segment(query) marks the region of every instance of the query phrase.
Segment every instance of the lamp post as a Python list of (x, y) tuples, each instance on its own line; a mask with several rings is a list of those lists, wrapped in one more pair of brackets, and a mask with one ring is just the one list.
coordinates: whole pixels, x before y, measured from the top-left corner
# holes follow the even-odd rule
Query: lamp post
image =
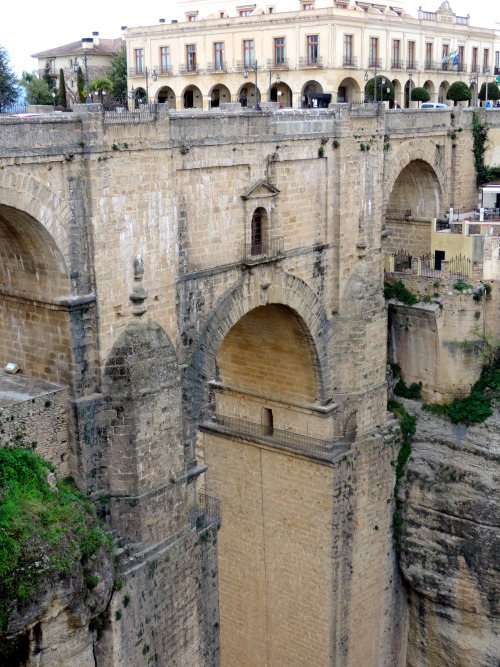
[[(83, 38), (82, 41), (84, 72), (86, 91), (86, 104), (90, 104), (89, 86), (88, 69), (88, 65), (87, 46), (90, 41), (93, 45), (93, 38)], [(74, 72), (77, 73), (80, 66), (77, 56), (73, 60), (69, 61)]]
[(411, 72), (408, 73), (409, 81), (409, 97), (408, 108), (411, 108), (412, 95), (412, 79), (413, 73)]
[(472, 74), (469, 79), (470, 84), (471, 88), (475, 83), (477, 85), (476, 86), (474, 90), (474, 95), (473, 106), (477, 106), (477, 94), (478, 78), (477, 74)]
[(147, 65), (145, 69), (146, 87), (146, 101), (148, 104), (149, 100), (149, 91), (148, 84), (150, 75), (154, 83), (157, 81), (158, 77), (156, 70), (148, 70), (148, 69)]
[(56, 93), (54, 92), (52, 92), (53, 102), (53, 107), (55, 110), (55, 101)]
[[(269, 87), (268, 98), (268, 102), (271, 102), (271, 97), (272, 77), (272, 69), (270, 66), (269, 73)], [(277, 74), (275, 79), (275, 83), (278, 85), (280, 82), (280, 78), (279, 74)]]
[[(374, 101), (376, 104), (377, 100), (377, 69), (375, 65), (374, 74)], [(369, 77), (369, 73), (370, 72), (366, 71), (365, 72), (364, 78), (365, 82), (368, 82)]]
[(245, 66), (244, 71), (244, 78), (248, 78), (249, 74), (249, 70), (252, 69), (255, 71), (255, 109), (258, 110), (260, 109), (258, 102), (258, 63), (256, 59), (252, 65)]
[(485, 107), (487, 106), (488, 102), (488, 76), (490, 72), (491, 71), (489, 66), (488, 65), (485, 69), (486, 80), (485, 93)]

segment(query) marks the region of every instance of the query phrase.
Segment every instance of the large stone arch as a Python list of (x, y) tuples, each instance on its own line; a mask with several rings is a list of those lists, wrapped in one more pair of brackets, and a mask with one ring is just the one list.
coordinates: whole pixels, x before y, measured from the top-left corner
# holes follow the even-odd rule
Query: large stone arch
[(243, 278), (220, 298), (213, 308), (212, 314), (204, 326), (185, 372), (186, 390), (188, 397), (188, 436), (193, 440), (199, 415), (206, 393), (206, 382), (215, 375), (214, 371), (217, 353), (224, 339), (234, 325), (243, 317), (253, 309), (263, 305), (276, 304), (287, 306), (302, 320), (309, 334), (316, 357), (318, 376), (319, 404), (328, 405), (332, 400), (331, 379), (328, 357), (328, 322), (326, 313), (320, 301), (312, 289), (302, 279), (284, 272), (276, 271), (270, 276), (262, 273), (257, 269), (245, 274)]
[(26, 214), (41, 224), (51, 236), (61, 253), (67, 267), (71, 266), (68, 230), (72, 215), (70, 204), (59, 196), (56, 192), (31, 175), (21, 174), (7, 168), (0, 171), (0, 206), (6, 206)]
[(383, 208), (385, 217), (387, 213), (389, 200), (396, 182), (402, 171), (406, 168), (413, 162), (422, 162), (428, 164), (435, 174), (440, 189), (441, 209), (443, 201), (447, 201), (446, 195), (448, 190), (446, 171), (446, 165), (444, 161), (443, 150), (434, 142), (430, 140), (416, 139), (411, 139), (398, 146), (395, 150), (391, 148), (390, 160), (386, 161), (386, 170), (384, 180), (384, 201)]

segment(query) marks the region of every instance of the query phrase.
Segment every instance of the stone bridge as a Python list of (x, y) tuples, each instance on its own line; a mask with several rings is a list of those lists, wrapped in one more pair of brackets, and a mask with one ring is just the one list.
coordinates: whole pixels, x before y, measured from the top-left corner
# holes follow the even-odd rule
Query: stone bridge
[[(386, 429), (386, 311), (381, 289), (383, 243), (425, 245), (430, 222), (451, 207), (468, 208), (477, 205), (470, 110), (386, 111), (374, 105), (339, 105), (327, 110), (172, 112), (55, 114), (32, 119), (0, 118), (0, 366), (14, 361), (26, 376), (61, 388), (68, 403), (67, 434), (49, 454), (61, 470), (64, 463), (89, 495), (109, 497), (107, 521), (132, 555), (121, 567), (133, 602), (133, 613), (106, 629), (100, 665), (139, 665), (145, 648), (180, 665), (360, 665), (404, 665), (405, 599), (392, 558), (391, 502), (395, 442)], [(224, 516), (219, 542), (199, 540), (191, 518), (203, 492), (223, 498)], [(22, 422), (45, 443), (39, 415), (50, 408), (48, 400)], [(155, 617), (138, 643), (133, 618)], [(492, 137), (500, 127), (500, 112), (491, 109), (486, 116)], [(382, 239), (390, 226), (394, 241)], [(219, 631), (217, 593), (221, 604)]]

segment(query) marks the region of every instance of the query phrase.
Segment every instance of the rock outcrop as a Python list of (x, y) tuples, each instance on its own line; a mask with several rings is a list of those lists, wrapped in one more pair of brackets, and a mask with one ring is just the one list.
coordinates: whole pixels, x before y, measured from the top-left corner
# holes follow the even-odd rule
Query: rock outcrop
[(400, 543), (400, 564), (409, 589), (410, 630), (408, 641), (407, 667), (498, 667), (500, 656), (500, 418), (498, 411), (484, 423), (469, 428), (451, 423), (421, 410), (419, 403), (405, 401), (406, 410), (417, 415), (417, 431), (412, 444), (412, 453), (407, 465), (405, 477), (400, 481), (398, 498), (403, 504)]

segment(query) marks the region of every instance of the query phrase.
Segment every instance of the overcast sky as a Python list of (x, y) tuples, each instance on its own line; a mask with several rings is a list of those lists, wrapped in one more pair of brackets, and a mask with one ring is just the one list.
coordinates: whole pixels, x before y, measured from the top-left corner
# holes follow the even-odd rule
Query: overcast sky
[[(51, 0), (47, 3), (36, 0), (3, 0), (0, 18), (0, 44), (7, 48), (14, 71), (19, 75), (24, 70), (33, 71), (36, 67), (36, 61), (29, 56), (34, 53), (92, 36), (92, 31), (98, 31), (101, 37), (110, 38), (119, 37), (121, 25), (134, 26), (156, 24), (161, 17), (168, 21), (175, 16), (175, 0), (149, 0), (143, 4), (134, 0), (122, 0), (116, 3), (103, 0)], [(471, 24), (480, 26), (500, 28), (496, 21), (500, 22), (500, 4), (495, 0), (450, 0), (451, 9), (459, 16), (471, 15)], [(416, 18), (419, 5), (426, 11), (436, 11), (441, 0), (407, 0), (407, 9)], [(295, 0), (290, 6), (298, 4)]]

